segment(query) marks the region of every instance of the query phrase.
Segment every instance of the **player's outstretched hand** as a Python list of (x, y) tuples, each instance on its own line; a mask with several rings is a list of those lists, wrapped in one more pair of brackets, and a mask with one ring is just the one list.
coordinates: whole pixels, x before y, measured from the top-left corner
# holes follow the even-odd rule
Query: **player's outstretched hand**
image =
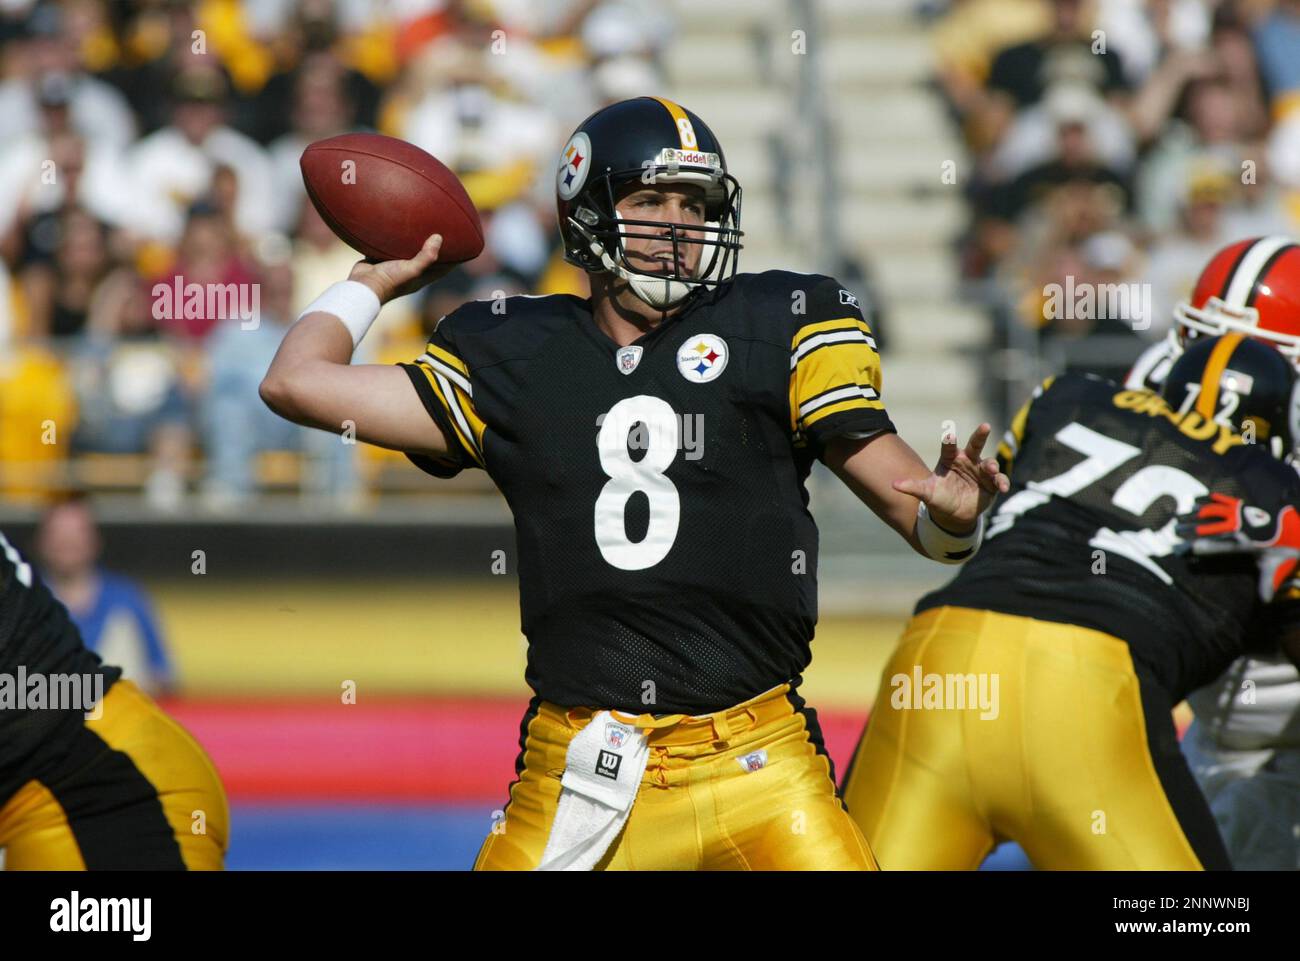
[(926, 478), (894, 481), (895, 490), (912, 495), (925, 503), (936, 523), (955, 534), (961, 534), (974, 530), (978, 517), (989, 507), (996, 496), (1009, 490), (1010, 482), (995, 458), (982, 458), (982, 452), (991, 431), (989, 423), (982, 423), (972, 434), (964, 449), (958, 448), (955, 434), (949, 433), (942, 438), (940, 459), (932, 474)]
[(412, 259), (372, 263), (363, 260), (354, 265), (348, 279), (364, 284), (374, 291), (382, 304), (400, 296), (413, 292), (442, 277), (454, 268), (455, 264), (439, 265), (437, 261), (442, 242), (442, 235), (432, 234), (425, 242), (419, 253)]

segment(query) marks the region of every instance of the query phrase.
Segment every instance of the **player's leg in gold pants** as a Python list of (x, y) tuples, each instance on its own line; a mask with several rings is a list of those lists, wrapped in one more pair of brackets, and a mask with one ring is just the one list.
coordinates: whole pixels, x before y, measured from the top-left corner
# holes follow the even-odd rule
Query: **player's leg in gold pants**
[(119, 679), (105, 694), (99, 719), (88, 719), (68, 755), (38, 780), (27, 781), (0, 809), (0, 847), (6, 848), (5, 867), (10, 870), (155, 869), (221, 870), (227, 843), (229, 817), (224, 788), (208, 757), (192, 737), (131, 682)]
[[(1127, 645), (1115, 637), (1080, 627), (963, 608), (940, 607), (913, 617), (883, 674), (872, 715), (846, 779), (844, 799), (884, 869), (975, 869), (996, 842), (1016, 840), (1039, 869), (1179, 869), (1228, 868), (1228, 859), (1208, 807), (1178, 749), (1168, 697), (1135, 669)], [(900, 678), (914, 679), (968, 675), (996, 694), (996, 710), (919, 703)]]
[[(814, 719), (793, 704), (786, 685), (735, 708), (699, 718), (618, 717), (638, 727), (649, 727), (649, 761), (626, 825), (598, 867), (602, 869), (683, 870), (876, 869), (872, 854), (836, 794), (829, 760), (822, 750)], [(481, 848), (475, 869), (525, 870), (536, 867), (545, 848), (559, 799), (569, 741), (596, 713), (587, 708), (566, 709), (541, 701), (525, 716), (521, 767), (504, 814)]]

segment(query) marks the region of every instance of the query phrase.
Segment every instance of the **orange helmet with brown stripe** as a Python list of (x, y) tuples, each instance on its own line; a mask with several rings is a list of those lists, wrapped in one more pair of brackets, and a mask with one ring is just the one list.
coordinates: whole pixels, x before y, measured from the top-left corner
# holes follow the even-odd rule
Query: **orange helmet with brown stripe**
[[(611, 104), (592, 114), (573, 132), (560, 156), (556, 178), (557, 211), (566, 260), (590, 272), (609, 271), (627, 280), (639, 298), (658, 308), (670, 307), (698, 288), (717, 285), (734, 276), (741, 244), (739, 227), (741, 187), (728, 172), (722, 148), (710, 128), (696, 115), (677, 104), (660, 98), (642, 97)], [(692, 183), (704, 188), (704, 225), (625, 219), (616, 209), (618, 188), (637, 181), (645, 184)], [(669, 238), (673, 244), (672, 271), (654, 273), (636, 268), (627, 261), (625, 239)], [(681, 256), (683, 247), (694, 244), (702, 247), (699, 258)], [(688, 274), (681, 267), (686, 261), (696, 265)]]
[(1162, 388), (1162, 395), (1181, 417), (1196, 413), (1204, 421), (1215, 421), (1243, 433), (1250, 432), (1257, 443), (1266, 443), (1275, 457), (1289, 460), (1295, 453), (1295, 446), (1300, 434), (1300, 374), (1277, 349), (1237, 331), (1216, 337), (1200, 338), (1191, 343), (1169, 371)]
[(1225, 247), (1214, 255), (1201, 273), (1190, 300), (1179, 304), (1174, 310), (1180, 343), (1185, 347), (1196, 338), (1235, 332), (1267, 341), (1294, 363), (1300, 363), (1300, 245), (1287, 236), (1268, 236), (1240, 241)]

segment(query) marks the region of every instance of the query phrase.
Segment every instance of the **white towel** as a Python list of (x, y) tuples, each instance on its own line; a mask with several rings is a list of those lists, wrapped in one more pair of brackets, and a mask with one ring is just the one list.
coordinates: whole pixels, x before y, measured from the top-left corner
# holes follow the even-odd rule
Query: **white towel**
[(572, 740), (568, 748), (558, 807), (545, 850), (537, 870), (593, 870), (618, 835), (630, 814), (648, 759), (647, 735), (631, 726), (617, 721), (606, 711), (600, 711)]

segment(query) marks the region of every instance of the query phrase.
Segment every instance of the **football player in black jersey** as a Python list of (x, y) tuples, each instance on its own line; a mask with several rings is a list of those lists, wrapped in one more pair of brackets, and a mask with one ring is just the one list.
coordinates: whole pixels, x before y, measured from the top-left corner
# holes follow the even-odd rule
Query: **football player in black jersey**
[[(876, 345), (855, 297), (830, 277), (780, 272), (736, 275), (740, 192), (714, 135), (698, 117), (671, 101), (643, 97), (603, 108), (579, 126), (562, 151), (555, 184), (565, 257), (590, 273), (592, 297), (552, 296), (467, 304), (442, 319), (419, 360), (402, 366), (349, 366), (354, 346), (379, 303), (438, 276), (436, 236), (414, 261), (356, 265), (351, 282), (328, 290), (290, 329), (262, 385), (262, 397), (283, 417), (336, 432), (352, 421), (361, 440), (400, 450), (435, 477), (485, 468), (510, 503), (516, 526), (523, 631), (529, 642), (526, 678), (535, 694), (522, 720), (517, 774), (504, 815), (476, 859), (480, 869), (575, 865), (616, 868), (871, 868), (871, 853), (839, 801), (816, 719), (797, 694), (816, 620), (817, 535), (803, 484), (815, 459), (822, 459), (920, 553), (956, 564), (979, 544), (982, 512), (1008, 480), (982, 452), (989, 426), (977, 429), (963, 450), (949, 436), (933, 473), (896, 434), (884, 406)], [(569, 845), (591, 825), (560, 828), (556, 813), (581, 810), (604, 826), (600, 843)], [(578, 783), (595, 772), (619, 798)]]
[(1203, 557), (1181, 552), (1176, 520), (1212, 491), (1275, 513), (1300, 495), (1300, 477), (1289, 463), (1297, 436), (1295, 370), (1279, 352), (1238, 332), (1193, 343), (1168, 372), (1163, 396), (1075, 373), (1048, 380), (1019, 412), (998, 454), (1011, 469), (1012, 488), (992, 514), (985, 548), (948, 585), (922, 598), (885, 672), (870, 721), (846, 780), (844, 798), (885, 869), (974, 869), (1000, 840), (1016, 840), (1040, 869), (1222, 869), (1230, 866), (1214, 820), (1180, 752), (1170, 710), (1190, 692), (1218, 675), (1255, 636), (1277, 639), (1300, 624), (1300, 589), (1262, 578), (1256, 558), (1242, 554)]
[[(1214, 682), (1190, 694), (1187, 700), (1195, 715), (1180, 744), (1216, 818), (1235, 868), (1300, 868), (1300, 700), (1300, 672), (1285, 656), (1261, 654), (1238, 658)], [(1207, 262), (1188, 297), (1176, 305), (1169, 335), (1149, 347), (1135, 363), (1126, 381), (1128, 387), (1159, 390), (1166, 373), (1187, 344), (1200, 337), (1238, 332), (1274, 346), (1295, 365), (1300, 364), (1300, 245), (1287, 236), (1265, 236), (1236, 241), (1217, 251)]]
[(222, 782), (202, 748), (148, 696), (87, 648), (67, 611), (8, 540), (0, 532), (0, 845), (7, 870), (222, 869), (227, 844), (229, 816)]

